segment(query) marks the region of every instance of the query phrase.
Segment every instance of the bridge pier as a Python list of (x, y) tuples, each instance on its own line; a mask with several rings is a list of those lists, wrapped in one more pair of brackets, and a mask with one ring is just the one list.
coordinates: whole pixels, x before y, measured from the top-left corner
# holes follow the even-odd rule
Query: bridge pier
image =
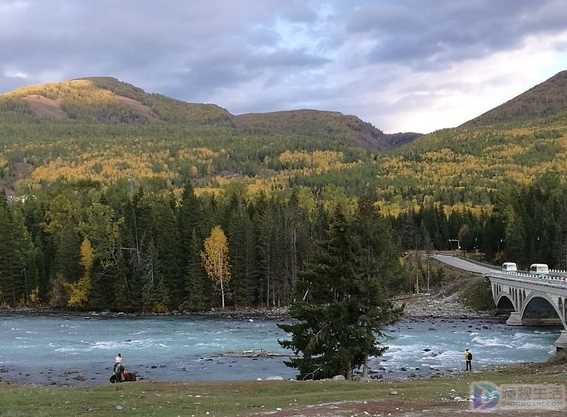
[(522, 314), (518, 312), (511, 312), (506, 324), (512, 326), (520, 326), (524, 325), (522, 318)]
[(562, 330), (560, 336), (555, 342), (556, 349), (559, 351), (560, 350), (567, 350), (567, 330)]

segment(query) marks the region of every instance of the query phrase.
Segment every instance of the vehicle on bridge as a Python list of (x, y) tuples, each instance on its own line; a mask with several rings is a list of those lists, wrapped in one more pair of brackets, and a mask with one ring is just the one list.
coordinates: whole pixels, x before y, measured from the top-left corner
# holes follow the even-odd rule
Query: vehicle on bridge
[(529, 269), (530, 273), (537, 274), (549, 274), (549, 268), (547, 264), (532, 264)]
[(517, 264), (513, 262), (504, 262), (502, 265), (501, 270), (505, 272), (513, 272), (517, 271)]

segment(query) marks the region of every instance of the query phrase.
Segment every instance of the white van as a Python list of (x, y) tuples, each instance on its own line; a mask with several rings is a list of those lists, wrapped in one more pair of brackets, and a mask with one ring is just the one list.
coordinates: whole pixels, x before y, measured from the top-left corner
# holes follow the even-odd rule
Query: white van
[(513, 262), (506, 262), (502, 264), (501, 270), (505, 272), (516, 272), (517, 270), (517, 264)]
[(529, 269), (530, 273), (537, 274), (548, 274), (549, 272), (549, 268), (547, 264), (532, 264)]

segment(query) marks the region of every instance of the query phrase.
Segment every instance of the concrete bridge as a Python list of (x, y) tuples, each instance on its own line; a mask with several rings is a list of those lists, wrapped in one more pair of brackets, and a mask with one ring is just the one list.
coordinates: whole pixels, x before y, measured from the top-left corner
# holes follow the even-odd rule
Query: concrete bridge
[(497, 309), (511, 313), (506, 324), (513, 326), (546, 326), (551, 325), (563, 327), (560, 337), (554, 344), (559, 349), (567, 349), (567, 273), (551, 270), (549, 274), (531, 274), (527, 272), (504, 272), (498, 269), (478, 264), (447, 255), (435, 255), (434, 258), (451, 266), (474, 273), (481, 274), (489, 280), (491, 284), (493, 299)]

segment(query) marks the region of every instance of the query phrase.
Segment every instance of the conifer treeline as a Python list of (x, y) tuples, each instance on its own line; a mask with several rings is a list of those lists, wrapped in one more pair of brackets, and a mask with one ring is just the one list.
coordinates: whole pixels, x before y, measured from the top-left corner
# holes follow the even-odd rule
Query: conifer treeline
[(438, 206), (423, 206), (418, 210), (409, 211), (392, 220), (394, 228), (399, 232), (402, 247), (407, 250), (417, 249), (434, 250), (456, 249), (458, 244), (465, 251), (479, 251), (485, 254), (487, 260), (497, 263), (508, 261), (517, 262), (519, 266), (526, 268), (532, 263), (543, 262), (556, 269), (567, 269), (567, 184), (554, 174), (546, 174), (536, 179), (531, 185), (502, 195), (492, 211), (475, 215), (469, 211), (452, 213), (448, 215)]
[[(224, 197), (197, 197), (188, 183), (179, 199), (172, 194), (152, 193), (140, 189), (131, 194), (123, 187), (110, 187), (104, 191), (85, 185), (67, 185), (53, 186), (20, 202), (8, 202), (2, 197), (0, 229), (0, 304), (17, 305), (39, 302), (62, 308), (73, 307), (99, 310), (146, 311), (204, 310), (221, 305), (219, 286), (208, 277), (203, 264), (204, 243), (213, 228), (220, 227), (227, 237), (231, 279), (225, 285), (227, 307), (271, 307), (286, 306), (292, 301), (299, 274), (313, 253), (315, 245), (327, 228), (331, 209), (322, 207), (312, 194), (306, 196), (296, 192), (285, 195), (261, 196), (246, 200), (237, 190)], [(376, 222), (385, 223), (380, 217), (376, 216)]]
[[(120, 184), (103, 189), (80, 183), (72, 184), (55, 184), (20, 201), (7, 201), (4, 195), (0, 200), (0, 305), (21, 305), (39, 303), (96, 310), (145, 311), (203, 310), (221, 305), (219, 287), (208, 277), (203, 265), (204, 242), (215, 226), (219, 226), (227, 236), (230, 262), (230, 281), (226, 283), (226, 306), (231, 307), (268, 307), (287, 306), (293, 299), (297, 282), (307, 264), (316, 257), (317, 245), (329, 228), (329, 220), (335, 208), (317, 198), (305, 189), (246, 198), (237, 188), (223, 197), (197, 197), (188, 183), (180, 197), (141, 189), (135, 191)], [(459, 239), (462, 249), (469, 251), (477, 249), (495, 262), (514, 261), (525, 267), (533, 262), (544, 262), (555, 268), (567, 269), (567, 186), (553, 175), (541, 177), (529, 187), (503, 197), (491, 212), (478, 215), (468, 212), (446, 214), (439, 206), (427, 206), (387, 219), (376, 216), (375, 221), (393, 230), (390, 246), (392, 256), (399, 256), (399, 250), (455, 249), (456, 243), (448, 240)], [(408, 290), (401, 273), (383, 284), (392, 292)], [(358, 207), (346, 207), (347, 217), (356, 220), (365, 199), (360, 197)]]

